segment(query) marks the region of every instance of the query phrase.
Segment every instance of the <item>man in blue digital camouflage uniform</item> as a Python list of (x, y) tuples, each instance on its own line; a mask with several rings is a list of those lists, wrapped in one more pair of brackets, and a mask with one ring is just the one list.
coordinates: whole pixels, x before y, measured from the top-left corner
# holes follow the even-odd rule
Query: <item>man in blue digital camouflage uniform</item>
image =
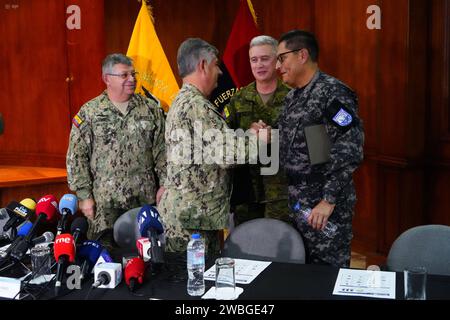
[[(350, 88), (340, 81), (320, 71), (317, 63), (319, 48), (314, 35), (306, 31), (294, 30), (282, 35), (279, 41), (277, 67), (282, 77), (283, 81), (293, 88), (286, 97), (285, 106), (279, 120), (280, 138), (280, 162), (288, 177), (289, 201), (291, 205), (299, 201), (303, 206), (313, 208), (308, 220), (299, 223), (298, 227), (303, 237), (307, 254), (307, 263), (326, 264), (342, 267), (348, 267), (350, 263), (351, 251), (353, 209), (356, 201), (356, 197), (352, 174), (362, 161), (364, 136), (362, 124), (358, 116), (357, 96)], [(317, 125), (325, 127), (326, 139), (313, 139), (315, 144), (323, 142), (328, 144), (327, 160), (317, 163), (312, 161), (311, 149), (316, 146), (309, 145), (305, 129)], [(338, 226), (337, 231), (333, 237), (327, 237), (320, 231), (329, 220)]]

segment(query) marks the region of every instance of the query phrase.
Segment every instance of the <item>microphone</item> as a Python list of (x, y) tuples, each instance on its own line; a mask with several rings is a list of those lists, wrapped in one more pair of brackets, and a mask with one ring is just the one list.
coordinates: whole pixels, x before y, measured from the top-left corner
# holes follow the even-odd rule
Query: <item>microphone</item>
[(32, 228), (28, 234), (25, 239), (28, 243), (33, 238), (37, 230), (38, 226), (40, 226), (43, 221), (52, 222), (56, 219), (56, 215), (58, 211), (58, 203), (56, 199), (53, 195), (46, 195), (39, 200), (36, 206), (36, 211), (37, 219), (34, 224)]
[(23, 239), (29, 232), (32, 226), (32, 224), (29, 220), (20, 225), (17, 231), (17, 236), (5, 252), (2, 253), (1, 257), (4, 258), (8, 257), (11, 253), (14, 250), (21, 244), (23, 243)]
[(61, 213), (62, 217), (59, 222), (57, 228), (57, 235), (62, 234), (60, 233), (66, 232), (66, 227), (67, 217), (70, 215), (75, 215), (75, 214), (78, 209), (78, 200), (76, 196), (72, 194), (66, 194), (60, 199), (59, 206), (59, 212)]
[(78, 217), (72, 222), (70, 230), (72, 235), (73, 235), (75, 243), (76, 244), (80, 235), (85, 235), (88, 229), (88, 223), (86, 218), (84, 217)]
[(61, 286), (65, 264), (69, 262), (70, 263), (74, 262), (75, 256), (75, 244), (73, 236), (70, 234), (61, 234), (56, 237), (54, 245), (54, 257), (57, 262), (57, 267), (55, 287), (55, 295), (58, 295)]
[(147, 204), (142, 207), (137, 216), (137, 220), (141, 236), (147, 236), (147, 234), (149, 229), (154, 229), (158, 234), (162, 234), (164, 231), (163, 227), (159, 219), (160, 215), (158, 211), (152, 206)]
[(3, 227), (3, 231), (7, 231), (12, 228), (16, 227), (32, 215), (36, 206), (36, 204), (34, 200), (26, 198), (19, 203), (15, 201), (10, 202), (6, 208), (7, 212), (9, 212), (9, 219)]
[(107, 263), (102, 263), (94, 267), (94, 279), (96, 279), (91, 288), (108, 288), (112, 289), (116, 287), (120, 282), (122, 278), (122, 267), (120, 263), (106, 262)]
[(103, 249), (103, 246), (99, 242), (90, 240), (86, 241), (79, 247), (77, 257), (82, 260), (81, 267), (81, 272), (80, 279), (82, 280), (87, 275), (98, 260)]
[(33, 246), (34, 246), (41, 243), (49, 242), (53, 241), (54, 237), (54, 235), (52, 232), (48, 231), (46, 232), (40, 236), (35, 238), (31, 241)]
[(163, 250), (161, 243), (158, 238), (158, 235), (162, 234), (164, 230), (162, 225), (159, 219), (160, 215), (158, 211), (153, 206), (149, 205), (144, 205), (138, 213), (137, 218), (139, 229), (142, 237), (148, 237), (150, 241), (150, 260), (152, 264), (159, 264), (164, 263), (164, 259)]
[(133, 292), (136, 286), (136, 284), (142, 284), (143, 282), (144, 275), (145, 271), (145, 265), (144, 260), (138, 257), (134, 258), (129, 260), (126, 265), (124, 271), (125, 281), (129, 289), (129, 290)]
[(32, 244), (32, 240), (39, 227), (43, 221), (54, 221), (56, 214), (58, 205), (56, 199), (53, 195), (48, 195), (41, 198), (38, 202), (36, 206), (36, 211), (37, 219), (26, 236), (22, 239), (12, 251), (10, 256), (19, 261), (21, 261)]

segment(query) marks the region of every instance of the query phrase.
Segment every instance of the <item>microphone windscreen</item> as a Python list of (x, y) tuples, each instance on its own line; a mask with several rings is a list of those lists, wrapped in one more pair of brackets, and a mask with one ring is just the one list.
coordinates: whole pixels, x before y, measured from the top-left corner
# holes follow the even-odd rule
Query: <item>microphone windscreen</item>
[(56, 237), (54, 244), (54, 256), (56, 261), (58, 261), (61, 256), (67, 256), (69, 262), (74, 262), (75, 256), (75, 245), (74, 240), (72, 235), (67, 233), (65, 234), (61, 234)]
[(71, 230), (72, 235), (77, 230), (82, 234), (86, 234), (86, 233), (88, 229), (88, 223), (86, 218), (84, 217), (78, 217), (72, 222), (70, 230)]
[(26, 221), (18, 227), (17, 232), (17, 236), (21, 236), (25, 237), (29, 232), (33, 225), (30, 221)]
[(141, 208), (142, 207), (133, 208), (118, 217), (114, 224), (113, 231), (114, 240), (120, 248), (134, 248), (136, 240), (141, 237), (140, 235), (139, 228), (137, 223), (137, 215)]
[(145, 264), (143, 260), (139, 257), (135, 257), (135, 258), (129, 260), (126, 265), (125, 268), (124, 272), (125, 280), (127, 285), (130, 285), (130, 279), (134, 278), (137, 279), (138, 283), (142, 284), (145, 270)]
[(142, 207), (137, 216), (137, 220), (141, 236), (146, 237), (148, 234), (148, 230), (151, 228), (155, 229), (159, 235), (160, 234), (163, 233), (163, 227), (159, 219), (159, 212), (152, 206), (147, 204)]
[(91, 264), (89, 265), (94, 265), (97, 261), (103, 249), (103, 247), (99, 242), (95, 241), (92, 241), (88, 240), (90, 241), (85, 241), (79, 248), (77, 253), (78, 257), (84, 260), (86, 260)]
[(60, 199), (59, 206), (59, 212), (62, 213), (67, 212), (71, 214), (72, 215), (74, 215), (78, 209), (78, 200), (76, 196), (72, 194), (66, 194)]
[(15, 216), (19, 217), (23, 219), (27, 219), (32, 213), (33, 211), (28, 208), (24, 205), (15, 201), (11, 201), (8, 205), (7, 208), (11, 214), (11, 217)]
[(46, 232), (44, 232), (43, 236), (45, 237), (45, 241), (42, 242), (50, 242), (54, 240), (54, 234), (52, 232), (48, 231)]
[(46, 195), (39, 200), (36, 206), (36, 215), (39, 216), (40, 214), (44, 214), (49, 222), (54, 222), (52, 221), (56, 220), (56, 215), (58, 211), (58, 203), (56, 199), (53, 195)]
[(36, 203), (33, 199), (27, 198), (26, 198), (19, 202), (23, 205), (29, 209), (33, 211), (34, 211), (36, 207)]

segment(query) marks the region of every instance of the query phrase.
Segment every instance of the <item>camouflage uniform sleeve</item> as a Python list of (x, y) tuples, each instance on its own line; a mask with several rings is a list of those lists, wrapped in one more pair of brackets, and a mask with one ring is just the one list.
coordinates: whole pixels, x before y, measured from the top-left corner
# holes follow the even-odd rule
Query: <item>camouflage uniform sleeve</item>
[(155, 170), (160, 182), (160, 185), (164, 185), (166, 178), (166, 167), (167, 169), (166, 160), (166, 155), (165, 136), (164, 138), (165, 130), (165, 120), (163, 112), (161, 108), (156, 108), (155, 115), (155, 122), (156, 128), (154, 133), (153, 142), (153, 156), (155, 164)]
[(69, 188), (76, 193), (79, 200), (84, 200), (89, 198), (93, 199), (92, 189), (93, 181), (90, 169), (91, 147), (92, 138), (89, 124), (82, 111), (81, 111), (74, 118), (70, 134), (69, 143), (66, 160), (67, 173), (67, 177)]
[(357, 114), (357, 97), (348, 95), (338, 99), (344, 105), (353, 113), (353, 126), (348, 130), (343, 132), (334, 126), (335, 136), (330, 152), (331, 158), (326, 182), (323, 189), (323, 199), (335, 205), (337, 196), (340, 192), (352, 179), (352, 175), (363, 160), (363, 151), (364, 135), (362, 123)]

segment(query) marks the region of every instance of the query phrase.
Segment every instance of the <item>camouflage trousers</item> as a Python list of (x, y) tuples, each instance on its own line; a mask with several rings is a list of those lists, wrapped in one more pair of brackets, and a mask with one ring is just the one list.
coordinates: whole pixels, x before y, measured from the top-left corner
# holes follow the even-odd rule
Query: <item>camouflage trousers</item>
[[(189, 204), (180, 200), (180, 196), (178, 192), (172, 192), (169, 188), (163, 195), (159, 204), (158, 209), (163, 223), (166, 240), (165, 251), (170, 252), (185, 252), (191, 235), (197, 231), (205, 241), (205, 254), (209, 257), (214, 257), (219, 255), (220, 251), (220, 239), (219, 230), (226, 226), (221, 223), (214, 224), (212, 223), (205, 225), (196, 224), (195, 221), (199, 222), (206, 221), (214, 222), (207, 219), (202, 219), (203, 215), (198, 215), (194, 218), (198, 220), (193, 219), (189, 220), (186, 226), (186, 222), (183, 224), (180, 218), (189, 206)], [(224, 205), (224, 212), (227, 207)], [(226, 214), (224, 221), (228, 216)]]
[[(315, 230), (305, 221), (301, 221), (296, 226), (302, 235), (305, 246), (306, 256), (306, 262), (314, 264), (325, 264), (340, 267), (349, 267), (351, 258), (351, 241), (353, 237), (352, 229), (353, 209), (356, 200), (356, 196), (352, 185), (343, 190), (342, 197), (338, 198), (336, 205), (329, 219), (329, 221), (337, 225), (337, 233), (331, 238), (326, 237), (320, 230)], [(305, 206), (312, 208), (321, 201), (322, 194), (310, 186), (289, 186), (290, 204), (299, 201)]]
[[(187, 249), (187, 245), (190, 239), (190, 235), (194, 233), (199, 233), (201, 236), (205, 243), (205, 250), (206, 260), (210, 257), (217, 257), (220, 253), (220, 239), (218, 230), (185, 230), (181, 235), (178, 231), (176, 237), (166, 237), (165, 251), (170, 252), (185, 252)], [(170, 230), (166, 230), (166, 234), (170, 235), (171, 234)]]

